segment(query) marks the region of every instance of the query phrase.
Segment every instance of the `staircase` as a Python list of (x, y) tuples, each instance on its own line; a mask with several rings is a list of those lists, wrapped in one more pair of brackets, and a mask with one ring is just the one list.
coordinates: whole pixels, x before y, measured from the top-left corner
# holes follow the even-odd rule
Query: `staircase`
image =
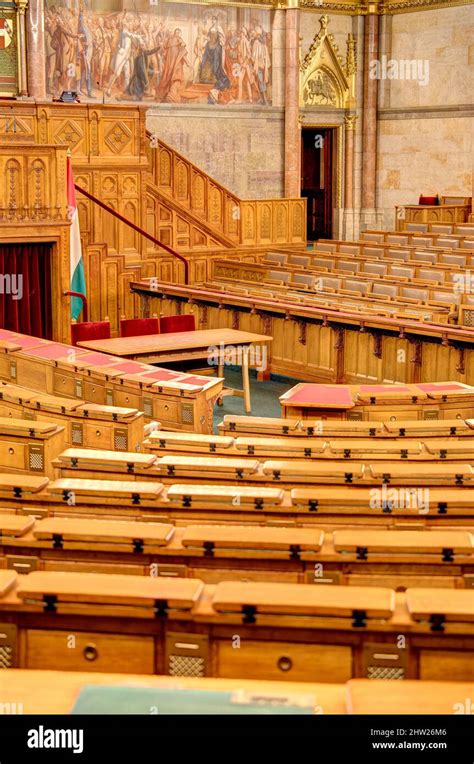
[(241, 246), (304, 245), (306, 241), (306, 199), (242, 200), (174, 149), (156, 137), (148, 133), (149, 141), (147, 149), (150, 172), (147, 184), (147, 194), (149, 215), (147, 219), (150, 233), (179, 251), (213, 247), (235, 248)]

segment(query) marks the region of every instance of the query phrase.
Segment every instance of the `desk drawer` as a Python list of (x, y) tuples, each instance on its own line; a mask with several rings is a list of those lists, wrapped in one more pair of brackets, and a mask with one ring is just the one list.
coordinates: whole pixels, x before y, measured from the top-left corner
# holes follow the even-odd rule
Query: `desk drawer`
[(227, 569), (223, 567), (219, 568), (201, 567), (190, 566), (189, 573), (189, 577), (198, 578), (209, 584), (214, 584), (221, 581), (266, 582), (298, 583), (301, 579), (297, 571), (280, 571), (243, 569), (231, 568)]
[(372, 412), (369, 408), (367, 411), (368, 413), (367, 417), (368, 421), (385, 421), (392, 422), (408, 420), (419, 420), (419, 411), (414, 404), (412, 408), (399, 407), (394, 409), (385, 408), (384, 406), (378, 406)]
[(29, 629), (26, 634), (26, 668), (83, 671), (154, 674), (154, 641), (152, 637), (138, 637), (96, 633), (92, 632), (35, 630)]
[(28, 445), (16, 442), (0, 441), (0, 462), (3, 471), (7, 471), (11, 469), (16, 472), (22, 470), (20, 471), (28, 470)]
[(114, 450), (113, 430), (109, 424), (104, 425), (97, 422), (91, 423), (83, 422), (83, 437), (84, 447), (89, 448), (108, 450)]
[(280, 642), (253, 641), (243, 638), (240, 647), (233, 647), (232, 640), (220, 641), (217, 648), (218, 677), (317, 682), (347, 682), (352, 676), (352, 651), (350, 647), (342, 646), (307, 644)]
[(83, 396), (86, 401), (89, 402), (101, 404), (106, 404), (106, 396), (105, 387), (98, 382), (84, 381), (84, 394)]
[(114, 390), (114, 405), (120, 407), (133, 408), (140, 409), (141, 405), (141, 395), (127, 391), (121, 390), (116, 386)]
[(81, 377), (60, 370), (54, 369), (53, 374), (53, 392), (68, 397), (83, 397), (83, 381)]
[[(450, 681), (460, 681), (465, 682), (474, 681), (474, 657), (472, 651), (462, 651), (430, 650), (420, 650), (419, 663), (419, 680), (445, 681), (448, 677)], [(458, 700), (462, 701), (463, 697)]]
[(159, 399), (155, 398), (153, 402), (154, 403), (153, 410), (153, 416), (160, 421), (178, 422), (178, 405), (176, 401)]
[[(42, 569), (46, 571), (57, 571), (79, 573), (99, 573), (114, 574), (137, 575), (150, 575), (150, 570), (148, 566), (137, 564), (131, 564), (116, 562), (104, 562), (93, 560), (68, 560), (58, 559), (53, 557), (49, 558), (43, 557), (42, 562)], [(52, 555), (53, 551), (48, 553)], [(19, 570), (17, 572), (25, 572)]]
[(382, 573), (373, 572), (365, 574), (353, 574), (351, 573), (347, 575), (347, 584), (358, 586), (372, 586), (392, 588), (397, 591), (404, 591), (408, 588), (413, 588), (417, 587), (426, 588), (462, 588), (462, 582), (461, 576), (453, 574), (452, 576), (445, 575), (411, 574)]

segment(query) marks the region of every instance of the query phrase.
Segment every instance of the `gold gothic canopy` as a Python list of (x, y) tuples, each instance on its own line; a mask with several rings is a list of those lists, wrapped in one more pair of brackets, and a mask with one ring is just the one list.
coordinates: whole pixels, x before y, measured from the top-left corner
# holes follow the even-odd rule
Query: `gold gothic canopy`
[(356, 44), (354, 36), (349, 33), (347, 40), (346, 60), (344, 63), (334, 39), (334, 35), (328, 32), (328, 15), (323, 15), (320, 19), (320, 30), (315, 36), (308, 52), (300, 64), (300, 106), (304, 107), (319, 106), (325, 106), (337, 108), (351, 108), (355, 102), (355, 77), (357, 69)]

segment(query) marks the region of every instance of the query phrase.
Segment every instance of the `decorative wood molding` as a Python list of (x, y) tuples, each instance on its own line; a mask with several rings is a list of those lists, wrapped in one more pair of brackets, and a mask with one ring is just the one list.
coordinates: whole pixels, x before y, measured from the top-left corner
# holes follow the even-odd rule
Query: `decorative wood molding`
[(295, 321), (298, 325), (299, 332), (298, 337), (298, 341), (301, 345), (305, 346), (306, 345), (307, 337), (307, 322), (303, 321)]
[(240, 326), (240, 312), (236, 310), (235, 309), (232, 313), (232, 324), (231, 328), (237, 330), (238, 330)]
[(465, 362), (465, 357), (466, 355), (465, 348), (461, 347), (457, 349), (459, 354), (458, 359), (458, 363), (456, 366), (456, 370), (461, 374), (465, 374), (466, 369)]
[(263, 333), (268, 336), (270, 336), (272, 332), (272, 316), (269, 314), (262, 311), (257, 311), (259, 316), (262, 318), (263, 328)]
[(410, 361), (413, 365), (417, 367), (421, 367), (422, 361), (422, 342), (416, 338), (416, 340), (410, 339), (409, 341), (413, 348), (413, 353)]
[(374, 348), (373, 352), (375, 357), (380, 359), (382, 358), (383, 342), (383, 335), (378, 332), (373, 333), (374, 343)]
[(198, 303), (199, 314), (198, 315), (198, 321), (199, 327), (207, 328), (208, 320), (208, 306), (204, 303)]
[(344, 346), (344, 329), (339, 327), (335, 329), (335, 341), (333, 346), (336, 351), (338, 351), (343, 350)]

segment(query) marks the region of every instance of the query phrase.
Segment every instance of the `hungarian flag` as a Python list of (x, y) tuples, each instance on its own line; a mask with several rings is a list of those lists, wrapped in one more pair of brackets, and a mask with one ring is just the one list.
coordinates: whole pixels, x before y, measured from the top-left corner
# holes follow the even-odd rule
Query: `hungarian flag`
[[(72, 169), (71, 158), (67, 157), (67, 183), (68, 215), (71, 222), (70, 231), (70, 287), (71, 291), (79, 292), (85, 295), (86, 290), (84, 266), (82, 255), (80, 232), (75, 190)], [(82, 301), (76, 297), (71, 297), (71, 317), (76, 320), (79, 316), (82, 308)]]

